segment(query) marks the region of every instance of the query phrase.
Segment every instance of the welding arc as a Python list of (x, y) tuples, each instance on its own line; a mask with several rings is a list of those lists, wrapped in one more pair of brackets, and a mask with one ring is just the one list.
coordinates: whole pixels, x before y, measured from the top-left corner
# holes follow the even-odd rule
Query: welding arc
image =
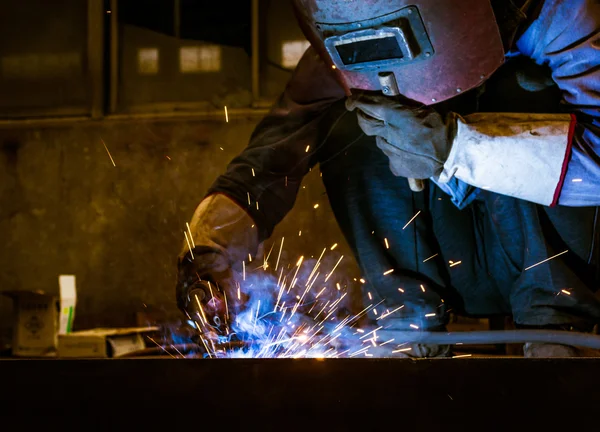
[(386, 335), (388, 333), (394, 337), (396, 341), (402, 341), (405, 343), (416, 343), (438, 345), (448, 345), (463, 344), (470, 345), (493, 344), (549, 343), (591, 348), (594, 349), (600, 349), (600, 336), (586, 333), (565, 331), (543, 330), (512, 330), (510, 331), (484, 331), (448, 333), (440, 332), (386, 331)]

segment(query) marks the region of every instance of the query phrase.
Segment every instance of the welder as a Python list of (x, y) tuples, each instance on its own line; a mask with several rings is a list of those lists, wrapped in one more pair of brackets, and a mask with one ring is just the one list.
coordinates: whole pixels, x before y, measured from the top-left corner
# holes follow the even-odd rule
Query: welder
[[(405, 305), (388, 327), (394, 330), (444, 330), (450, 311), (471, 316), (511, 315), (518, 328), (590, 331), (600, 320), (600, 302), (595, 294), (600, 281), (600, 3), (595, 0), (294, 0), (297, 16), (311, 46), (299, 63), (283, 94), (256, 128), (246, 149), (232, 161), (226, 172), (217, 179), (197, 209), (190, 224), (195, 247), (193, 260), (187, 244), (179, 257), (178, 302), (185, 308), (187, 289), (200, 277), (219, 283), (223, 290), (232, 290), (232, 265), (253, 254), (292, 207), (303, 177), (318, 163), (331, 206), (367, 282), (367, 290), (390, 309)], [(581, 356), (576, 347), (556, 344), (525, 344), (525, 357)], [(418, 356), (447, 356), (447, 346), (423, 347)]]

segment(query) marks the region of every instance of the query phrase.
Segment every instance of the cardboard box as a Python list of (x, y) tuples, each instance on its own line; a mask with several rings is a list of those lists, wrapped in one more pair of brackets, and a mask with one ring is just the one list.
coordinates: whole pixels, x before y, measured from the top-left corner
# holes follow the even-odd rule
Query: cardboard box
[(57, 338), (58, 330), (59, 299), (55, 296), (38, 291), (7, 291), (2, 293), (13, 299), (15, 317), (13, 328), (13, 338), (12, 355), (24, 357), (43, 357), (56, 355)]
[(59, 297), (39, 291), (4, 291), (4, 295), (12, 298), (15, 317), (13, 327), (12, 355), (22, 357), (44, 357), (56, 355), (58, 337), (58, 333), (69, 333), (72, 329), (76, 300), (75, 276), (69, 275), (59, 275)]
[(158, 330), (158, 327), (145, 327), (141, 328), (127, 328), (117, 329), (101, 328), (89, 330), (73, 332), (69, 334), (63, 334), (59, 335), (58, 346), (58, 356), (66, 358), (116, 358), (132, 352), (139, 351), (145, 349), (144, 334), (153, 332)]

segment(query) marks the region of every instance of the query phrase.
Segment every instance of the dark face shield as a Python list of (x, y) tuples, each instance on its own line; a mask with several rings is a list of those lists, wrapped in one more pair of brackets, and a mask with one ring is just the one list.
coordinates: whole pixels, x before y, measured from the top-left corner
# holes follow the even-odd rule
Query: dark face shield
[(464, 0), (456, 1), (422, 0), (414, 2), (403, 0), (374, 0), (349, 7), (347, 2), (336, 0), (295, 0), (298, 15), (302, 28), (313, 45), (336, 71), (341, 82), (349, 93), (352, 89), (380, 91), (389, 96), (400, 95), (427, 104), (440, 102), (477, 86), (493, 73), (504, 61), (504, 52), (492, 8), (488, 0)]

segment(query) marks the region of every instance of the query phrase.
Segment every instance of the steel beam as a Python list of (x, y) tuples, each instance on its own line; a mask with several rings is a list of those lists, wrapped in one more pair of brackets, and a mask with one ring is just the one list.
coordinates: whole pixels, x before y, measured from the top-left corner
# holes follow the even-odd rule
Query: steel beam
[(32, 360), (0, 361), (0, 407), (3, 422), (15, 417), (33, 422), (33, 412), (47, 424), (56, 422), (86, 425), (86, 421), (118, 418), (124, 421), (165, 418), (173, 422), (173, 428), (218, 426), (220, 430), (231, 430), (236, 424), (255, 430), (355, 430), (362, 424), (362, 430), (492, 430), (509, 429), (554, 430), (581, 430), (588, 421), (596, 423), (596, 411), (600, 403), (600, 359), (477, 359), (408, 360), (394, 359), (299, 360), (75, 360)]

